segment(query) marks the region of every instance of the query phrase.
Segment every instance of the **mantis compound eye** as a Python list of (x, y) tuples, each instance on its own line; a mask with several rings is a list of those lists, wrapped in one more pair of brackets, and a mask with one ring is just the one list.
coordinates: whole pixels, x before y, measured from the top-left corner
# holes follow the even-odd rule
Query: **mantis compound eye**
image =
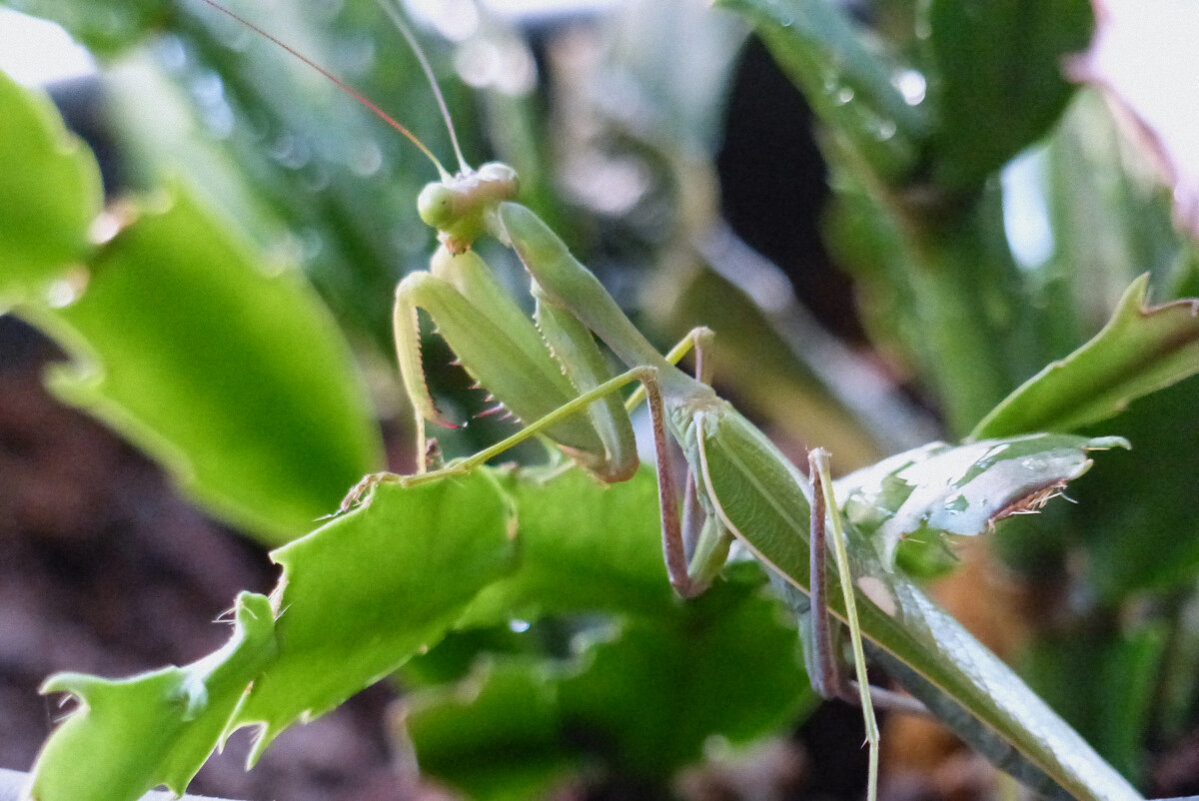
[(495, 200), (513, 200), (517, 194), (519, 181), (516, 171), (509, 165), (499, 162), (489, 162), (480, 166), (475, 175), (480, 184), (488, 185), (492, 189), (488, 194)]
[(431, 182), (425, 186), (419, 195), (417, 204), (419, 215), (424, 222), (435, 229), (441, 230), (448, 226), (455, 218), (455, 191), (444, 184), (437, 182)]

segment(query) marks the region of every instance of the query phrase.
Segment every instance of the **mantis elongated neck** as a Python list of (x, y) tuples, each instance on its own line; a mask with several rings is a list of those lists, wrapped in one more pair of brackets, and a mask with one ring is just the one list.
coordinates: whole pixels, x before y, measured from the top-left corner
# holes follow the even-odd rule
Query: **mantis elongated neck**
[(562, 240), (532, 211), (514, 202), (500, 203), (498, 218), (502, 230), (497, 232), (511, 244), (535, 282), (542, 300), (568, 310), (610, 347), (620, 360), (629, 367), (648, 366), (657, 368), (664, 395), (687, 396), (698, 394), (703, 386), (668, 362), (632, 323), (596, 277), (570, 254)]

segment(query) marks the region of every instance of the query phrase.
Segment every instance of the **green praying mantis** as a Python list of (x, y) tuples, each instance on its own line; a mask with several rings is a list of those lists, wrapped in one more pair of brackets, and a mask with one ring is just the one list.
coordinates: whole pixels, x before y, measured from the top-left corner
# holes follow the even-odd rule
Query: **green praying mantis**
[[(421, 217), (438, 232), (440, 242), (428, 271), (409, 275), (396, 288), (395, 342), (403, 383), (417, 413), (419, 472), (413, 475), (380, 474), (367, 477), (346, 499), (352, 505), (373, 485), (384, 482), (413, 486), (472, 471), (523, 439), (539, 434), (553, 441), (577, 465), (605, 483), (627, 479), (639, 464), (627, 407), (645, 397), (650, 411), (657, 462), (664, 560), (670, 582), (683, 598), (697, 595), (716, 579), (735, 542), (759, 561), (786, 602), (801, 616), (810, 675), (819, 692), (861, 704), (871, 747), (870, 798), (875, 793), (878, 737), (873, 714), (873, 700), (937, 716), (988, 758), (1045, 797), (1129, 801), (1142, 797), (1024, 684), (891, 563), (889, 545), (880, 548), (863, 525), (847, 525), (842, 509), (847, 495), (866, 493), (872, 474), (849, 479), (839, 499), (831, 479), (827, 454), (817, 448), (810, 456), (810, 478), (795, 467), (771, 441), (708, 385), (702, 353), (712, 334), (700, 328), (665, 356), (640, 333), (596, 278), (537, 215), (517, 202), (516, 172), (498, 163), (471, 169), (454, 143), (462, 170), (451, 176), (416, 137), (361, 95), (294, 50), (211, 0), (206, 0), (316, 68), (413, 141), (435, 164), (442, 179), (427, 186), (417, 201)], [(425, 423), (443, 421), (425, 385), (419, 342), (418, 309), (428, 313), (469, 374), (526, 426), (517, 434), (472, 456), (427, 470)], [(972, 444), (979, 456), (1025, 468), (1032, 474), (1022, 491), (1000, 503), (983, 521), (1032, 507), (1090, 465), (1085, 452), (1112, 446), (1116, 441), (1042, 436)], [(489, 236), (514, 250), (529, 274), (536, 310), (531, 321), (504, 291), (472, 244)], [(867, 658), (885, 668), (912, 696), (889, 696), (869, 686), (866, 673)], [(841, 629), (849, 632), (857, 685), (842, 678), (834, 640)], [(668, 468), (671, 439), (680, 447), (688, 469), (681, 493)], [(698, 354), (695, 377), (674, 365), (693, 346)], [(616, 356), (626, 370), (614, 375), (597, 338)], [(627, 405), (620, 392), (634, 383), (641, 387)], [(834, 555), (835, 575), (824, 565), (829, 549)], [(904, 465), (922, 457), (903, 455)]]

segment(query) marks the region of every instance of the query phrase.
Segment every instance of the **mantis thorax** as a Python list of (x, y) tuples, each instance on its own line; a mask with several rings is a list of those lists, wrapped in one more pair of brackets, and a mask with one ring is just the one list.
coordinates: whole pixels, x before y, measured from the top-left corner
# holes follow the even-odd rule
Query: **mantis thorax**
[(468, 250), (475, 239), (488, 229), (487, 218), (501, 202), (515, 198), (518, 187), (518, 176), (510, 166), (497, 162), (489, 162), (473, 171), (460, 173), (450, 178), (427, 184), (418, 197), (418, 211), (423, 221), (439, 231), (439, 239), (450, 252), (459, 253)]

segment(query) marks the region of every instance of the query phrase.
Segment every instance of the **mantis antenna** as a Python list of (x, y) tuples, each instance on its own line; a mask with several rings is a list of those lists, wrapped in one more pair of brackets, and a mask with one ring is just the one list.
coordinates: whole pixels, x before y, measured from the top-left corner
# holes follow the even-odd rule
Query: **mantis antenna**
[(379, 5), (403, 36), (417, 59), (426, 77), (447, 128), (449, 136), (459, 167), (463, 174), (469, 173), (470, 169), (462, 153), (454, 124), (441, 90), (425, 53), (400, 11), (397, 0), (378, 0)]
[[(202, 0), (208, 5), (228, 16), (267, 39), (318, 72), (367, 108), (385, 122), (408, 138), (434, 165), (443, 181), (451, 176), (436, 157), (421, 140), (407, 128), (389, 115), (373, 102), (322, 66), (257, 25), (236, 13), (215, 0)], [(396, 10), (383, 8), (397, 25), (415, 52), (432, 85), (435, 94), (450, 129), (450, 136), (460, 165), (465, 170), (466, 166), (440, 90), (436, 83), (424, 54)]]

